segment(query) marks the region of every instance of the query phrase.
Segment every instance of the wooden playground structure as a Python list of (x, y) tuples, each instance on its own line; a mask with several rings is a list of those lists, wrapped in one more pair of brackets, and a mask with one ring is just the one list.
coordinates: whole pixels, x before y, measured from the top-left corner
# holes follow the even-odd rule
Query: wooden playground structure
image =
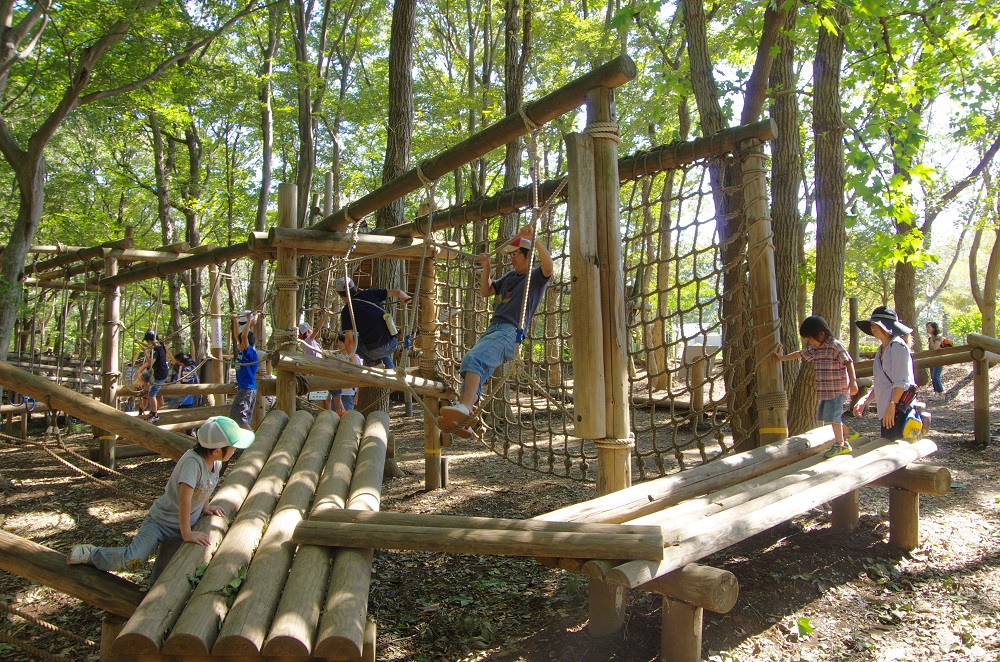
[[(92, 424), (98, 461), (110, 468), (128, 443), (177, 459), (193, 442), (178, 432), (221, 412), (215, 407), (195, 408), (185, 419), (157, 427), (117, 409), (129, 389), (120, 382), (121, 288), (131, 283), (209, 266), (209, 282), (218, 283), (220, 264), (244, 257), (276, 260), (274, 308), (271, 315), (274, 379), (260, 379), (260, 394), (275, 396), (275, 408), (258, 422), (256, 443), (230, 468), (213, 501), (227, 516), (202, 518), (197, 528), (213, 537), (211, 547), (184, 544), (146, 596), (129, 582), (88, 567), (66, 567), (61, 554), (0, 531), (0, 568), (73, 595), (109, 612), (102, 635), (102, 660), (272, 659), (375, 660), (376, 625), (366, 613), (373, 548), (533, 556), (547, 565), (583, 575), (590, 580), (590, 631), (598, 637), (615, 633), (624, 624), (623, 592), (635, 589), (663, 595), (662, 660), (700, 660), (702, 610), (726, 612), (739, 592), (733, 574), (697, 563), (706, 556), (830, 501), (834, 526), (852, 530), (858, 525), (858, 489), (869, 486), (889, 488), (890, 545), (909, 550), (917, 546), (919, 494), (943, 494), (951, 483), (947, 469), (914, 463), (937, 448), (929, 438), (912, 443), (869, 440), (847, 456), (824, 462), (819, 454), (832, 440), (828, 427), (789, 439), (781, 368), (769, 357), (777, 343), (777, 302), (762, 144), (774, 136), (770, 120), (619, 159), (612, 90), (635, 77), (635, 65), (624, 55), (531, 104), (307, 228), (296, 228), (296, 187), (278, 186), (278, 226), (232, 246), (137, 252), (126, 239), (61, 255), (34, 268), (28, 285), (88, 291), (102, 296), (101, 383), (97, 400), (10, 365), (0, 365), (0, 385)], [(560, 413), (562, 432), (519, 426), (563, 449), (549, 452), (548, 464), (593, 477), (597, 498), (526, 521), (380, 513), (380, 486), (393, 443), (388, 415), (300, 411), (297, 398), (309, 391), (353, 384), (402, 391), (419, 403), (424, 417), (424, 485), (429, 491), (443, 486), (443, 450), (451, 441), (435, 424), (440, 401), (456, 398), (454, 354), (472, 327), (456, 321), (473, 312), (447, 284), (452, 262), (469, 258), (458, 242), (433, 239), (434, 232), (530, 207), (567, 195), (565, 256), (569, 304), (548, 310), (539, 325), (570, 328), (572, 380), (552, 369), (527, 370), (494, 390), (508, 393), (495, 433), (543, 407)], [(644, 371), (637, 370), (631, 346), (636, 336), (667, 332), (627, 295), (626, 274), (633, 283), (652, 277), (625, 265), (620, 208), (641, 208), (621, 199), (621, 183), (732, 152), (743, 158), (745, 306), (746, 349), (738, 355), (735, 341), (710, 351), (707, 330), (699, 352), (672, 374), (665, 347), (650, 345)], [(412, 367), (374, 368), (296, 354), (296, 295), (303, 283), (300, 256), (386, 257), (416, 265)], [(438, 177), (586, 103), (588, 132), (566, 136), (569, 175), (561, 182), (540, 182), (478, 203), (427, 214), (383, 233), (358, 234), (356, 222), (397, 198), (431, 186)], [(210, 383), (165, 386), (164, 395), (199, 393), (224, 398), (236, 389), (226, 382), (222, 332), (211, 334)], [(916, 357), (918, 367), (970, 360), (985, 373), (998, 340), (971, 335), (968, 346)], [(712, 359), (729, 380), (736, 364), (752, 364), (753, 401), (714, 395)], [(690, 430), (691, 444), (657, 448), (658, 415)], [(753, 422), (754, 449), (738, 442), (739, 416)], [(544, 334), (542, 354), (561, 351), (559, 335)], [(213, 324), (224, 320), (216, 286), (210, 307)], [(663, 476), (632, 485), (633, 467)], [(641, 456), (639, 438), (651, 438), (654, 451)], [(641, 414), (637, 383), (648, 389)], [(193, 594), (187, 581), (204, 565)], [(98, 278), (69, 282), (98, 268)], [(721, 426), (734, 429), (728, 445)], [(669, 474), (668, 459), (682, 471)], [(714, 423), (720, 410), (731, 418)]]

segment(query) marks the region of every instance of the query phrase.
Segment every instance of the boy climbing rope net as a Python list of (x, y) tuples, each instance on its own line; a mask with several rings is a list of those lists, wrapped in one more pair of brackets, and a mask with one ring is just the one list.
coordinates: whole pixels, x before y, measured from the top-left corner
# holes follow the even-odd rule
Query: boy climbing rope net
[[(517, 344), (523, 340), (524, 330), (530, 327), (530, 322), (553, 272), (553, 262), (546, 247), (535, 238), (533, 228), (527, 225), (499, 251), (510, 255), (512, 269), (495, 281), (490, 281), (490, 257), (485, 252), (478, 257), (481, 266), (480, 285), (482, 297), (497, 296), (497, 302), (488, 328), (464, 357), (460, 368), (463, 384), (458, 404), (441, 407), (437, 425), (443, 430), (467, 439), (475, 436), (471, 427), (475, 420), (473, 411), (482, 393), (482, 385), (498, 367), (514, 358)], [(531, 252), (534, 247), (539, 265), (531, 270)]]

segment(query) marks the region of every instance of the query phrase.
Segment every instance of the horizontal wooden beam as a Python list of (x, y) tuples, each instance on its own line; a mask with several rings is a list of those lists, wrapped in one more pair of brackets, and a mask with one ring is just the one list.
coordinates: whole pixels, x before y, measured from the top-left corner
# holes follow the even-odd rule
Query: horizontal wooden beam
[(220, 264), (252, 254), (246, 241), (232, 245), (216, 248), (202, 253), (194, 254), (166, 263), (161, 263), (122, 272), (115, 276), (102, 279), (101, 284), (105, 289), (154, 278), (162, 278), (168, 275), (214, 264)]
[[(973, 348), (970, 344), (935, 350), (929, 350), (913, 353), (912, 358), (915, 368), (925, 368), (963, 363), (970, 363), (973, 359), (971, 352)], [(855, 369), (857, 377), (872, 377), (874, 360), (870, 359), (855, 361)]]
[[(316, 375), (326, 377), (343, 379), (347, 385), (357, 384), (401, 391), (407, 389), (399, 382), (400, 378), (395, 371), (376, 367), (358, 366), (339, 360), (332, 360), (294, 355), (280, 357), (275, 367), (280, 370), (285, 370), (299, 374)], [(406, 374), (401, 376), (416, 394), (427, 397), (453, 399), (458, 395), (445, 383)]]
[(95, 284), (85, 284), (70, 282), (59, 280), (48, 280), (33, 278), (25, 278), (21, 283), (27, 287), (38, 287), (44, 289), (79, 291), (98, 293), (104, 291), (101, 287)]
[(952, 479), (950, 472), (947, 468), (939, 466), (919, 464), (914, 464), (887, 475), (870, 483), (870, 486), (903, 489), (919, 494), (928, 494), (938, 496), (948, 495), (951, 487)]
[[(347, 227), (352, 219), (359, 220), (391, 202), (423, 186), (424, 180), (436, 180), (452, 172), (463, 165), (529, 132), (529, 126), (520, 113), (512, 113), (501, 120), (424, 162), (317, 223), (312, 229), (333, 231)], [(599, 87), (616, 88), (633, 79), (637, 72), (635, 64), (626, 54), (617, 58), (572, 81), (555, 91), (525, 106), (522, 112), (536, 125), (543, 125), (583, 104), (589, 91)]]
[[(726, 129), (708, 138), (701, 138), (691, 141), (673, 143), (619, 159), (618, 164), (619, 182), (630, 181), (717, 154), (735, 150), (740, 143), (749, 139), (769, 141), (774, 139), (776, 130), (773, 120), (769, 119), (755, 123)], [(487, 218), (492, 218), (532, 206), (534, 202), (534, 186), (526, 185), (521, 187), (510, 189), (489, 197), (434, 212), (433, 217), (426, 215), (420, 216), (409, 222), (384, 230), (384, 233), (396, 236), (422, 236), (426, 234), (428, 221), (431, 221), (431, 229), (435, 231), (464, 225)], [(543, 181), (538, 187), (539, 204), (544, 203), (560, 188), (564, 178)], [(562, 189), (560, 195), (564, 197), (568, 194), (568, 186)]]
[(637, 589), (670, 597), (716, 613), (728, 613), (735, 605), (739, 591), (737, 578), (731, 572), (695, 563), (691, 563), (677, 570), (670, 572), (642, 585)]
[[(391, 258), (414, 259), (422, 259), (436, 256), (443, 251), (447, 253), (449, 249), (433, 245), (425, 246), (424, 239), (389, 235), (380, 233), (369, 233), (358, 235), (356, 242), (350, 233), (340, 232), (331, 232), (309, 229), (292, 229), (273, 227), (263, 238), (261, 233), (253, 233), (248, 240), (250, 248), (256, 252), (274, 252), (279, 248), (294, 248), (302, 255), (319, 255), (342, 256), (350, 250), (352, 257), (366, 257), (377, 255)], [(451, 247), (457, 251), (457, 245)]]
[(663, 553), (662, 535), (656, 527), (647, 535), (529, 530), (412, 526), (331, 522), (309, 520), (298, 523), (292, 538), (294, 543), (357, 548), (369, 548), (519, 556), (550, 556), (587, 558), (660, 560)]
[(47, 270), (57, 268), (77, 262), (85, 261), (95, 258), (102, 258), (107, 256), (112, 249), (130, 249), (134, 247), (134, 238), (128, 237), (122, 239), (110, 241), (97, 246), (89, 247), (66, 253), (50, 259), (25, 266), (25, 275), (43, 272)]
[(0, 362), (0, 384), (38, 401), (47, 403), (50, 407), (64, 411), (94, 426), (115, 434), (130, 442), (139, 444), (156, 451), (162, 455), (176, 459), (194, 445), (189, 438), (159, 429), (147, 422), (130, 417), (110, 406), (55, 384), (44, 378), (14, 367), (4, 362)]
[(70, 566), (66, 564), (66, 555), (0, 529), (0, 569), (77, 598), (86, 603), (122, 617), (130, 617), (136, 610), (146, 594), (141, 587), (117, 576), (88, 565), (78, 565)]

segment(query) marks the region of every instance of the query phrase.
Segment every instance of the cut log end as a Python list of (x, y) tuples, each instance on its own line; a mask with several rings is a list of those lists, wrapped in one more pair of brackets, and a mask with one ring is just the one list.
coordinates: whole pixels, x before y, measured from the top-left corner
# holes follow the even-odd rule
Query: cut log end
[(189, 656), (199, 655), (204, 656), (211, 655), (206, 644), (201, 638), (188, 634), (176, 634), (170, 636), (168, 640), (163, 644), (162, 654), (166, 655)]
[(349, 638), (341, 636), (331, 636), (317, 643), (314, 653), (314, 657), (333, 659), (359, 659), (362, 655), (362, 649), (356, 642)]
[(131, 656), (147, 654), (157, 654), (159, 651), (158, 642), (154, 641), (145, 635), (133, 633), (126, 633), (118, 636), (115, 640), (112, 646), (112, 654), (116, 656)]
[(310, 646), (311, 642), (305, 642), (292, 636), (286, 635), (279, 635), (271, 638), (266, 642), (261, 651), (262, 656), (275, 657), (308, 657), (311, 653)]
[[(263, 654), (261, 650), (255, 642), (245, 636), (235, 635), (221, 637), (212, 648), (212, 656), (258, 656)], [(303, 655), (308, 655), (308, 651), (306, 651)]]

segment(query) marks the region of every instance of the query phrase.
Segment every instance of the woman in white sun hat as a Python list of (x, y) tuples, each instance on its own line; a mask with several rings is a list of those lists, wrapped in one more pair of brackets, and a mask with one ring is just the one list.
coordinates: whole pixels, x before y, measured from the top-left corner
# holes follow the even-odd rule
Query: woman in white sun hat
[(877, 411), (881, 424), (881, 437), (892, 440), (902, 439), (904, 419), (896, 409), (902, 401), (904, 410), (913, 394), (915, 384), (911, 352), (905, 338), (913, 330), (901, 322), (894, 308), (881, 306), (874, 309), (869, 319), (856, 321), (856, 325), (861, 331), (878, 339), (881, 343), (874, 358), (873, 373), (873, 387), (867, 396), (856, 404), (853, 411), (854, 415), (860, 417), (873, 397), (877, 400)]
[(222, 508), (206, 505), (215, 490), (223, 463), (231, 459), (237, 449), (245, 449), (255, 441), (254, 432), (242, 428), (232, 419), (222, 416), (208, 418), (197, 432), (197, 444), (183, 454), (174, 467), (163, 494), (153, 503), (138, 532), (127, 547), (101, 547), (85, 544), (74, 545), (66, 560), (69, 565), (88, 564), (105, 571), (138, 570), (159, 545), (160, 549), (149, 582), (151, 586), (183, 541), (207, 546), (211, 543), (208, 535), (192, 529), (203, 513), (220, 516), (224, 514)]

